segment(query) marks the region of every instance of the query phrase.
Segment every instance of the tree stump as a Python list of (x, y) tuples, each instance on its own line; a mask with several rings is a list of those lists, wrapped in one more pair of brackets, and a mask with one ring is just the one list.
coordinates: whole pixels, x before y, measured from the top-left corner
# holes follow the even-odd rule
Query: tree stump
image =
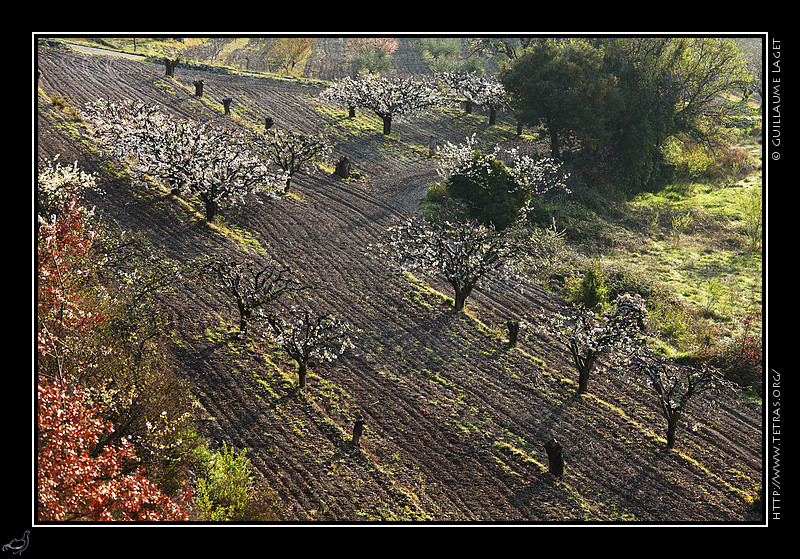
[(266, 117), (265, 120), (265, 130), (266, 130), (270, 129), (273, 125), (274, 124), (274, 120), (270, 117)]
[(224, 111), (225, 115), (229, 115), (230, 113), (230, 106), (232, 102), (232, 98), (224, 98), (222, 101), (224, 107)]
[(562, 447), (554, 437), (543, 445), (548, 455), (549, 469), (549, 473), (558, 478), (563, 477), (564, 467), (564, 462), (562, 454)]
[(200, 80), (194, 81), (193, 80), (193, 84), (195, 87), (195, 93), (197, 97), (201, 98), (203, 94), (203, 90), (204, 82), (201, 78)]
[(352, 441), (353, 445), (357, 447), (359, 444), (359, 440), (362, 434), (363, 434), (364, 424), (363, 418), (359, 416), (356, 420), (353, 429)]
[(510, 320), (506, 322), (509, 333), (509, 346), (513, 347), (517, 344), (518, 336), (520, 328), (520, 321)]
[(337, 163), (334, 173), (335, 174), (343, 178), (350, 178), (351, 164), (349, 158), (345, 156), (342, 156)]
[(175, 67), (177, 66), (180, 60), (179, 58), (172, 60), (166, 58), (164, 59), (165, 67), (165, 76), (173, 76)]

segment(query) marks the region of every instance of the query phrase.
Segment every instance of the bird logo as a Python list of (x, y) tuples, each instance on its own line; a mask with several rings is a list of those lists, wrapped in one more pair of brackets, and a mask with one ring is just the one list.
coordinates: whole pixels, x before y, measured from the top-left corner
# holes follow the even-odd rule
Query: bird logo
[(3, 546), (3, 551), (10, 551), (14, 554), (19, 555), (28, 547), (29, 541), (29, 537), (30, 531), (26, 530), (22, 538), (15, 538), (8, 543)]

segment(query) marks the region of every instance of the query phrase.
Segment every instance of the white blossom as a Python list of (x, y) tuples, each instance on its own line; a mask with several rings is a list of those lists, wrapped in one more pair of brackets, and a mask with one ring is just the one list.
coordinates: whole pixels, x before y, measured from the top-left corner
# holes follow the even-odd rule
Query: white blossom
[(299, 306), (291, 306), (283, 312), (274, 312), (266, 313), (268, 328), (265, 333), (272, 341), (280, 346), (298, 364), (301, 389), (305, 384), (305, 374), (310, 360), (331, 361), (336, 359), (346, 351), (354, 346), (351, 340), (352, 329), (347, 322), (329, 313), (317, 314), (307, 308)]
[(96, 190), (96, 174), (83, 171), (78, 168), (77, 160), (71, 165), (62, 164), (59, 160), (60, 155), (56, 155), (53, 159), (44, 161), (38, 168), (37, 176), (36, 195), (37, 213), (40, 221), (48, 221), (65, 207), (74, 196), (78, 200), (87, 190)]
[(443, 98), (439, 89), (433, 81), (417, 78), (376, 76), (371, 74), (364, 74), (356, 78), (346, 77), (320, 93), (320, 98), (347, 108), (359, 108), (369, 110), (382, 119), (384, 124), (383, 134), (388, 135), (391, 131), (391, 124), (394, 117), (414, 113), (442, 103)]
[(238, 204), (258, 193), (274, 197), (286, 184), (286, 172), (271, 170), (267, 161), (252, 149), (254, 133), (232, 126), (225, 126), (211, 122), (202, 123), (168, 116), (155, 107), (137, 102), (123, 102), (117, 103), (101, 100), (85, 104), (83, 114), (91, 137), (95, 139), (107, 153), (128, 163), (130, 175), (139, 180), (158, 179), (176, 194), (192, 193), (200, 197), (206, 206), (206, 217), (212, 221), (220, 204)]
[(455, 291), (455, 310), (461, 310), (467, 297), (483, 277), (491, 275), (518, 282), (523, 279), (522, 269), (534, 268), (543, 248), (535, 238), (517, 234), (511, 229), (497, 230), (493, 227), (474, 222), (446, 222), (441, 224), (414, 218), (389, 228), (377, 248), (404, 271), (442, 275)]

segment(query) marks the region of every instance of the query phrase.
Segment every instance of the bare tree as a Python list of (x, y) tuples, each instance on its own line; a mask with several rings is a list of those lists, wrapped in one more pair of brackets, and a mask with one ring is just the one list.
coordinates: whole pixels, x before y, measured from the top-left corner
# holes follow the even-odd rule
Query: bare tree
[(269, 54), (269, 59), (285, 71), (289, 76), (296, 66), (306, 60), (311, 53), (316, 40), (315, 38), (288, 37), (289, 38), (276, 38), (270, 47)]
[(240, 334), (246, 334), (249, 321), (253, 316), (254, 312), (263, 311), (276, 304), (281, 297), (292, 292), (298, 292), (306, 287), (293, 278), (291, 267), (273, 262), (259, 263), (254, 260), (239, 262), (226, 259), (215, 262), (211, 265), (211, 270), (227, 294), (234, 298), (239, 313), (240, 321), (239, 326)]
[[(712, 405), (723, 394), (734, 394), (735, 391), (731, 383), (723, 378), (722, 374), (713, 367), (705, 363), (699, 363), (680, 365), (644, 347), (641, 347), (627, 357), (628, 370), (635, 374), (642, 375), (643, 380), (656, 396), (662, 415), (667, 422), (666, 448), (672, 449), (676, 441), (676, 432), (679, 420), (689, 412), (691, 402), (699, 407)], [(702, 393), (715, 393), (715, 398), (701, 398)]]
[(269, 328), (265, 334), (283, 348), (286, 352), (298, 365), (299, 388), (305, 388), (309, 362), (313, 359), (325, 361), (335, 360), (348, 349), (353, 347), (350, 337), (351, 328), (348, 323), (331, 314), (317, 314), (307, 308), (297, 306), (293, 306), (282, 312), (268, 313), (266, 319)]

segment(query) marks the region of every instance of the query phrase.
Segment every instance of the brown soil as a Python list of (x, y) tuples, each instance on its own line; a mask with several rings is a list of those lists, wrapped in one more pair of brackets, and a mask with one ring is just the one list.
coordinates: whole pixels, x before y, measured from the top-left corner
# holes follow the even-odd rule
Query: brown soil
[[(369, 248), (388, 224), (416, 212), (436, 169), (427, 155), (428, 136), (460, 142), (484, 118), (451, 113), (395, 121), (391, 137), (382, 137), (377, 120), (374, 129), (346, 136), (345, 113), (319, 110), (315, 97), (321, 88), (299, 82), (176, 70), (175, 79), (165, 78), (163, 66), (121, 58), (39, 48), (38, 157), (77, 161), (86, 170), (100, 169), (97, 159), (77, 140), (76, 126), (48, 101), (57, 96), (73, 107), (97, 98), (130, 98), (161, 104), (169, 111), (194, 118), (223, 118), (221, 98), (232, 97), (234, 118), (256, 123), (271, 115), (276, 125), (304, 133), (323, 131), (337, 140), (332, 157), (350, 156), (362, 178), (348, 181), (324, 172), (294, 178), (291, 197), (245, 208), (223, 209), (222, 223), (228, 228), (247, 232), (277, 260), (292, 264), (300, 277), (323, 282), (313, 304), (337, 312), (356, 328), (355, 348), (336, 362), (314, 366), (305, 392), (297, 394), (293, 365), (280, 355), (230, 336), (237, 324), (236, 308), (209, 283), (188, 283), (169, 306), (176, 361), (203, 409), (199, 422), (213, 444), (246, 448), (257, 474), (271, 490), (287, 521), (419, 520), (517, 523), (633, 520), (659, 523), (734, 522), (752, 520), (749, 503), (762, 484), (762, 408), (737, 405), (693, 425), (681, 424), (675, 451), (664, 450), (664, 425), (648, 392), (600, 370), (592, 381), (589, 395), (576, 396), (576, 379), (563, 348), (525, 332), (515, 350), (505, 347), (504, 322), (509, 317), (562, 306), (562, 300), (535, 286), (521, 294), (498, 284), (478, 291), (467, 303), (468, 312), (455, 315), (443, 298), (450, 291), (435, 279), (416, 281), (393, 270)], [(235, 239), (203, 221), (202, 212), (165, 195), (142, 191), (119, 179), (103, 177), (104, 194), (87, 201), (123, 228), (144, 232), (172, 258), (183, 261), (199, 255), (241, 254), (244, 249)], [(560, 482), (547, 473), (547, 457), (542, 444), (554, 435), (563, 445), (567, 472)], [(361, 413), (367, 425), (358, 450), (349, 445), (353, 420)], [(205, 79), (205, 99), (194, 98), (193, 79)], [(515, 141), (512, 132), (496, 141)]]

